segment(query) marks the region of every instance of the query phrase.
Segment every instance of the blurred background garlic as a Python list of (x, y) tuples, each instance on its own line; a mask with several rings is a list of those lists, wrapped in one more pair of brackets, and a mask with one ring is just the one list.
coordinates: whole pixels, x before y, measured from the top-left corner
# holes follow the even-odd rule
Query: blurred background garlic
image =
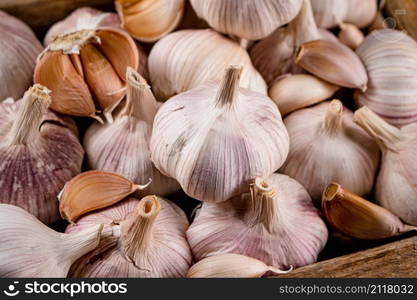
[(96, 248), (99, 244), (100, 234), (103, 226), (99, 224), (85, 228), (76, 233), (69, 234), (59, 233), (49, 228), (40, 222), (37, 218), (20, 208), (12, 205), (0, 204), (0, 278), (27, 277), (47, 278), (66, 277), (71, 266), (77, 259)]
[(365, 37), (362, 31), (356, 26), (352, 24), (346, 23), (341, 23), (340, 26), (340, 31), (338, 35), (339, 40), (344, 44), (350, 48), (354, 50), (362, 43), (365, 38)]
[(135, 38), (141, 41), (148, 42), (153, 42), (172, 31), (177, 27), (183, 16), (184, 12), (185, 0), (116, 0), (115, 3), (116, 9), (121, 19), (122, 27), (130, 33)]
[(269, 176), (282, 165), (287, 156), (289, 145), (288, 135), (278, 110), (272, 101), (266, 96), (239, 87), (239, 78), (242, 71), (242, 66), (228, 66), (220, 83), (210, 82), (174, 97), (161, 106), (155, 118), (151, 141), (152, 160), (157, 168), (164, 174), (177, 180), (186, 194), (199, 200), (211, 202), (220, 202), (246, 191), (248, 181), (258, 176)]
[(0, 102), (9, 97), (18, 99), (22, 97), (26, 89), (28, 89), (32, 83), (32, 76), (38, 54), (42, 52), (43, 48), (33, 32), (27, 25), (18, 19), (0, 10), (0, 61), (0, 80), (2, 84), (0, 91)]
[(330, 102), (324, 102), (311, 107), (296, 111), (287, 116), (284, 121), (290, 137), (290, 149), (288, 159), (279, 171), (297, 180), (306, 188), (316, 205), (320, 206), (322, 193), (326, 186), (334, 181), (339, 183), (356, 194), (363, 196), (371, 193), (379, 162), (380, 153), (376, 144), (360, 127), (353, 123), (353, 113), (345, 108), (339, 100), (334, 100)]
[(252, 65), (250, 58), (246, 51), (235, 42), (227, 38), (212, 30), (209, 29), (205, 30), (183, 30), (172, 33), (163, 38), (155, 44), (150, 53), (149, 58), (149, 70), (152, 87), (156, 97), (160, 100), (165, 100), (179, 93), (187, 91), (197, 86), (210, 80), (219, 80), (223, 77), (224, 69), (230, 64), (235, 64), (242, 65), (244, 69), (241, 80), (241, 86), (251, 90), (267, 94), (267, 89), (266, 84), (261, 76)]
[(126, 88), (125, 77), (127, 66), (137, 69), (139, 60), (137, 47), (128, 34), (118, 29), (109, 27), (101, 29), (86, 29), (62, 35), (56, 36), (39, 58), (35, 68), (34, 81), (44, 85), (52, 90), (52, 98), (51, 109), (64, 114), (97, 118), (96, 113), (96, 105), (102, 110), (107, 120), (112, 121), (112, 112), (124, 97)]
[(208, 1), (202, 0), (191, 0), (191, 3), (198, 16), (206, 20), (209, 25), (217, 31), (235, 36), (243, 39), (252, 40), (262, 39), (271, 33), (277, 28), (291, 21), (296, 16), (300, 9), (302, 0), (266, 0), (262, 1), (242, 0), (212, 0)]
[(123, 107), (116, 115), (113, 124), (107, 123), (101, 124), (97, 122), (93, 123), (88, 129), (84, 138), (84, 145), (86, 152), (89, 165), (92, 169), (107, 171), (117, 173), (125, 177), (134, 182), (146, 182), (151, 178), (152, 182), (149, 187), (139, 193), (142, 196), (156, 193), (162, 196), (172, 193), (180, 189), (179, 184), (174, 180), (163, 175), (156, 169), (151, 160), (151, 156), (149, 145), (152, 132), (153, 121), (159, 105), (146, 82), (137, 72), (130, 68), (128, 68), (126, 76), (127, 80), (127, 96)]
[(367, 92), (362, 93), (358, 91), (355, 96), (360, 105), (365, 105), (380, 116), (390, 123), (397, 126), (402, 126), (417, 121), (417, 42), (403, 32), (390, 29), (375, 30), (367, 36), (356, 52), (363, 62), (368, 73), (369, 81)]
[(327, 228), (321, 219), (308, 194), (301, 184), (286, 175), (274, 174), (265, 179), (256, 178), (250, 186), (250, 192), (221, 203), (204, 203), (187, 231), (187, 237), (194, 255), (197, 261), (209, 256), (227, 253), (240, 254), (255, 258), (270, 266), (282, 269), (310, 264), (315, 262), (319, 253), (323, 248), (327, 240)]
[(75, 262), (69, 273), (71, 277), (118, 277), (161, 278), (184, 277), (189, 269), (192, 261), (192, 255), (184, 233), (188, 227), (188, 221), (181, 209), (168, 200), (154, 196), (148, 196), (139, 201), (134, 198), (130, 198), (108, 208), (88, 214), (78, 220), (76, 224), (72, 224), (66, 229), (66, 233), (75, 233), (87, 227), (103, 223), (104, 227), (102, 237), (98, 248)]
[(80, 172), (84, 152), (78, 140), (78, 133), (75, 125), (72, 120), (47, 111), (50, 101), (50, 91), (41, 85), (36, 84), (24, 94), (23, 99), (16, 102), (0, 102), (0, 177), (1, 203), (11, 204), (22, 207), (45, 223), (51, 223), (59, 219), (57, 195), (67, 181)]
[(367, 107), (363, 107), (356, 111), (354, 117), (355, 122), (365, 130), (378, 144), (382, 152), (382, 160), (375, 187), (375, 197), (378, 203), (399, 217), (408, 224), (417, 225), (417, 188), (415, 183), (417, 174), (417, 124), (413, 123), (405, 126), (399, 129), (389, 124)]

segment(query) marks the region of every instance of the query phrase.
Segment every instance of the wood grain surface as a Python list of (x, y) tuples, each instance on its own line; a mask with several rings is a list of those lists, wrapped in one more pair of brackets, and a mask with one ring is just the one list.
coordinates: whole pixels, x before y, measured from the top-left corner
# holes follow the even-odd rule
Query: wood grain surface
[(387, 15), (395, 19), (398, 29), (406, 30), (410, 36), (417, 40), (417, 0), (386, 0), (386, 9)]

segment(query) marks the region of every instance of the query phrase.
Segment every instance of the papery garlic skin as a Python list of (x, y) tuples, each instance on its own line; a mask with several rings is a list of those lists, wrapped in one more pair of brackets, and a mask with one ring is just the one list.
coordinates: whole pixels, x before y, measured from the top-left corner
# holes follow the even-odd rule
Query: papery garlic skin
[(338, 35), (339, 40), (344, 44), (354, 50), (362, 43), (365, 38), (364, 35), (360, 29), (354, 25), (353, 24), (345, 23), (341, 23), (340, 25), (340, 29), (341, 29)]
[(368, 106), (372, 110), (382, 117), (388, 122), (396, 126), (401, 126), (415, 122), (417, 119), (417, 87), (415, 83), (417, 80), (417, 42), (413, 39), (403, 32), (390, 29), (372, 31), (365, 39), (356, 52), (363, 62), (368, 73), (369, 81), (367, 92), (362, 93), (358, 92), (355, 96), (356, 100), (362, 105)]
[(0, 91), (0, 101), (9, 97), (16, 99), (21, 98), (26, 90), (32, 83), (32, 76), (38, 54), (42, 52), (43, 48), (33, 32), (27, 25), (18, 19), (0, 10), (0, 49), (2, 49), (0, 55), (0, 80), (2, 83), (2, 87)]
[(300, 9), (302, 0), (266, 0), (262, 1), (240, 0), (231, 0), (227, 1), (219, 0), (212, 0), (208, 1), (200, 0), (191, 0), (191, 4), (199, 17), (205, 19), (210, 26), (220, 32), (236, 36), (244, 39), (253, 40), (262, 39), (271, 33), (277, 28), (291, 21), (296, 16)]
[(12, 103), (0, 103), (0, 189), (2, 193), (1, 202), (22, 207), (45, 223), (51, 223), (59, 219), (57, 195), (67, 181), (80, 172), (84, 153), (83, 149), (78, 140), (78, 134), (74, 120), (47, 111), (47, 107), (50, 101), (49, 91), (43, 87), (36, 85), (26, 92), (22, 100)]
[(266, 84), (261, 76), (252, 65), (250, 58), (246, 51), (235, 42), (227, 38), (212, 30), (209, 29), (205, 30), (183, 30), (172, 33), (163, 38), (154, 45), (149, 56), (149, 70), (151, 82), (154, 93), (158, 100), (165, 100), (179, 93), (187, 91), (197, 86), (210, 80), (220, 80), (226, 67), (230, 64), (242, 65), (244, 68), (241, 81), (241, 86), (246, 88), (266, 94)]
[(176, 96), (167, 101), (159, 110), (155, 118), (151, 142), (152, 160), (157, 168), (164, 174), (177, 180), (186, 194), (199, 200), (211, 202), (220, 202), (246, 191), (248, 181), (257, 176), (268, 176), (280, 167), (286, 159), (288, 151), (288, 136), (280, 115), (279, 111), (271, 100), (261, 94), (238, 87), (241, 68), (237, 66), (230, 66), (226, 71), (224, 77), (220, 83), (210, 82)]
[(59, 233), (47, 227), (32, 215), (20, 208), (12, 205), (0, 204), (0, 277), (22, 277), (27, 278), (29, 277), (46, 278), (66, 277), (71, 265), (80, 257), (96, 248), (99, 244), (100, 234), (103, 226), (99, 224), (87, 227), (83, 230), (73, 234), (69, 234)]
[[(146, 242), (128, 242), (129, 234), (126, 235), (125, 225), (140, 225), (140, 218), (135, 217), (134, 213), (138, 208), (140, 201), (134, 198), (130, 198), (108, 208), (87, 215), (79, 219), (76, 223), (66, 228), (67, 233), (77, 232), (87, 227), (102, 223), (104, 224), (103, 234), (99, 247), (76, 262), (71, 269), (69, 275), (73, 277), (125, 277), (158, 278), (184, 277), (190, 267), (192, 259), (191, 252), (185, 234), (188, 224), (187, 218), (180, 208), (168, 200), (158, 197), (160, 207), (150, 206), (148, 214), (157, 214), (152, 227), (144, 234), (148, 236)], [(128, 254), (127, 244), (137, 248), (138, 257)], [(141, 201), (154, 201), (151, 195), (142, 199)], [(141, 265), (135, 265), (140, 261)]]
[(353, 122), (353, 114), (337, 100), (329, 102), (324, 102), (311, 107), (296, 111), (287, 116), (284, 121), (290, 136), (290, 149), (288, 157), (280, 172), (288, 175), (300, 182), (307, 190), (315, 203), (319, 206), (324, 188), (332, 182), (337, 182), (351, 191), (362, 196), (369, 195), (372, 190), (379, 162), (380, 153), (376, 144), (364, 131)]
[[(229, 200), (222, 203), (204, 203), (187, 231), (187, 237), (195, 257), (197, 261), (210, 256), (228, 253), (240, 254), (255, 258), (270, 266), (281, 268), (297, 267), (314, 263), (317, 259), (317, 255), (323, 248), (327, 240), (328, 233), (326, 227), (306, 190), (295, 180), (285, 175), (275, 174), (255, 184), (258, 186), (258, 193), (262, 193), (262, 189), (269, 194), (264, 195), (268, 198), (269, 203), (264, 203), (265, 199), (257, 198), (252, 198), (254, 207), (250, 207), (251, 195), (247, 194)], [(269, 214), (269, 218), (262, 217), (264, 213)]]

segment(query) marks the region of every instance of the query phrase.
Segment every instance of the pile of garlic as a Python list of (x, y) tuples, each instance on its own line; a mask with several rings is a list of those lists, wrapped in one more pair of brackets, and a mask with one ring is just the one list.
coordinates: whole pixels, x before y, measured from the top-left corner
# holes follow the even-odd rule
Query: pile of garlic
[[(380, 28), (381, 12), (377, 12), (377, 1), (299, 0), (189, 0), (115, 0), (115, 11), (109, 13), (82, 7), (51, 27), (44, 39), (44, 50), (32, 31), (20, 21), (0, 11), (14, 26), (0, 21), (0, 44), (11, 46), (0, 54), (0, 74), (7, 88), (1, 94), (5, 99), (0, 105), (0, 277), (259, 277), (289, 273), (294, 269), (316, 263), (332, 232), (363, 240), (383, 239), (417, 230), (417, 124), (417, 42), (404, 32)], [(68, 225), (59, 232), (52, 230), (58, 220)], [(27, 44), (22, 52), (16, 52), (18, 42)]]

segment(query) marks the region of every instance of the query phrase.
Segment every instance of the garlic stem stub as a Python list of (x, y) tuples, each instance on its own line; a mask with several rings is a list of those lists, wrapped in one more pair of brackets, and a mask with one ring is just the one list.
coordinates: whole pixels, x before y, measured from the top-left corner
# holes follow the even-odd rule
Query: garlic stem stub
[(66, 234), (57, 232), (49, 228), (40, 222), (37, 218), (20, 208), (12, 205), (0, 204), (0, 278), (8, 277), (17, 278), (24, 277), (49, 278), (66, 277), (71, 266), (77, 259), (96, 248), (99, 245), (100, 235), (103, 225), (100, 224), (88, 227), (76, 233)]
[(250, 180), (258, 176), (269, 176), (282, 165), (286, 158), (289, 146), (288, 135), (278, 110), (272, 101), (266, 96), (239, 87), (239, 78), (243, 67), (232, 65), (227, 68), (220, 83), (210, 82), (175, 96), (161, 106), (155, 118), (151, 142), (151, 150), (152, 160), (157, 168), (164, 174), (177, 180), (186, 194), (201, 201), (216, 202), (224, 201), (245, 191)]
[(338, 100), (334, 100), (321, 103), (314, 106), (296, 111), (290, 114), (284, 119), (291, 140), (289, 155), (280, 172), (286, 174), (300, 182), (307, 190), (315, 203), (319, 207), (323, 191), (327, 185), (333, 182), (337, 182), (358, 195), (365, 196), (371, 193), (379, 164), (380, 153), (377, 145), (367, 133), (353, 122), (353, 113), (349, 110)]
[(208, 203), (204, 202), (187, 232), (187, 237), (196, 260), (199, 261), (215, 255), (230, 253), (245, 255), (261, 261), (265, 264), (283, 270), (310, 264), (315, 262), (319, 253), (323, 248), (327, 241), (328, 232), (326, 227), (306, 190), (303, 186), (293, 179), (285, 175), (274, 174), (265, 179), (257, 178), (250, 185), (250, 192), (221, 203)]
[(22, 100), (0, 103), (0, 187), (2, 194), (1, 203), (13, 204), (26, 210), (45, 223), (49, 224), (59, 219), (57, 195), (67, 181), (80, 172), (84, 152), (78, 140), (76, 126), (71, 119), (59, 116), (47, 110), (51, 101), (49, 89), (36, 83), (24, 95)]
[(400, 129), (396, 128), (385, 121), (375, 113), (365, 106), (355, 112), (354, 121), (368, 133), (378, 144), (382, 152), (382, 157), (381, 164), (375, 186), (375, 197), (378, 204), (387, 209), (399, 217), (405, 222), (412, 225), (417, 225), (417, 189), (415, 185), (417, 170), (417, 162), (415, 158), (417, 155), (417, 125), (414, 123), (404, 126)]
[(184, 277), (189, 269), (192, 261), (191, 252), (184, 233), (188, 227), (188, 220), (180, 208), (168, 200), (150, 194), (139, 201), (134, 198), (130, 198), (102, 210), (91, 213), (80, 218), (75, 224), (71, 224), (65, 231), (69, 233), (76, 232), (99, 223), (104, 223), (102, 239), (97, 249), (86, 255), (73, 264), (69, 274), (73, 277), (128, 277), (151, 278), (169, 278)]
[(107, 120), (112, 121), (112, 112), (124, 97), (126, 92), (125, 73), (128, 66), (137, 69), (139, 59), (137, 47), (131, 37), (121, 30), (109, 27), (92, 30), (87, 29), (55, 37), (43, 53), (39, 56), (34, 75), (34, 82), (43, 84), (52, 90), (52, 98), (51, 109), (61, 113), (76, 116), (100, 118), (96, 116), (96, 106), (102, 110)]
[(332, 183), (323, 191), (322, 207), (323, 213), (326, 219), (331, 226), (341, 232), (355, 238), (368, 240), (389, 238), (398, 235), (417, 229), (417, 227), (403, 224), (399, 218), (386, 209), (366, 200), (359, 196), (345, 189), (336, 183)]

